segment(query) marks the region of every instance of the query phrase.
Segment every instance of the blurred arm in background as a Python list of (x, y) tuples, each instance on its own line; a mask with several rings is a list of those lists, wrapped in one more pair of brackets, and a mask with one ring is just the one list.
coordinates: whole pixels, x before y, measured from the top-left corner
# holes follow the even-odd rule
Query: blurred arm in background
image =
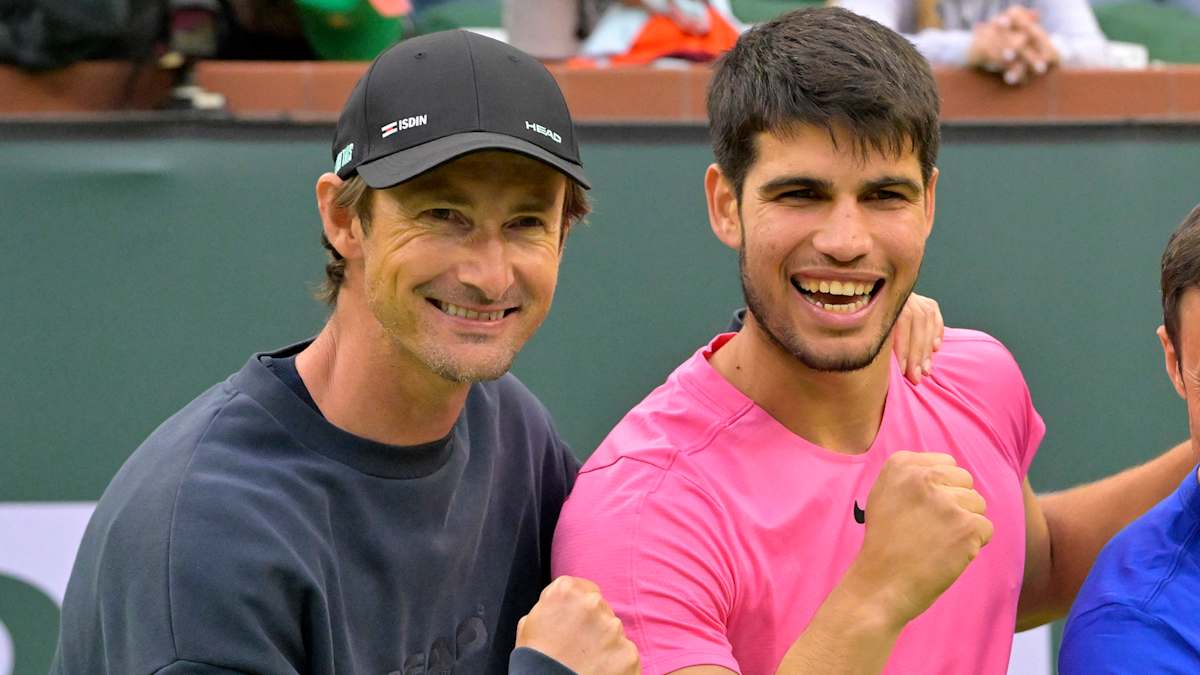
[(1107, 63), (1107, 42), (1087, 0), (1036, 0), (1028, 7), (1015, 2), (971, 3), (953, 0), (838, 0), (838, 5), (870, 18), (904, 34), (934, 64), (968, 66), (1000, 74), (1008, 84), (1019, 84), (1044, 73), (1056, 64), (1101, 66)]

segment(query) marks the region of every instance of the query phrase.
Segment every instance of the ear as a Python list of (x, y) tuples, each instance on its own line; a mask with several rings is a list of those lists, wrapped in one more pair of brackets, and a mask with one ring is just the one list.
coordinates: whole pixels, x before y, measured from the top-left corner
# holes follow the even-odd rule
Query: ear
[(925, 188), (925, 211), (927, 228), (926, 237), (931, 233), (935, 217), (936, 195), (936, 188), (940, 172), (938, 168), (934, 167)]
[(719, 240), (727, 246), (736, 250), (742, 247), (742, 229), (740, 221), (738, 197), (732, 184), (721, 172), (718, 165), (714, 163), (707, 168), (704, 184), (711, 229)]
[(317, 203), (325, 236), (343, 258), (350, 260), (362, 258), (362, 241), (364, 236), (361, 223), (353, 208), (341, 208), (334, 204), (335, 198), (344, 181), (335, 174), (326, 172), (316, 182)]
[(565, 216), (565, 202), (569, 197), (570, 192), (573, 188), (569, 180), (564, 180), (565, 186), (563, 193), (564, 205), (560, 206), (559, 213), (563, 214), (560, 224), (560, 237), (558, 251), (560, 258), (564, 252), (566, 243), (572, 229), (573, 223)]
[(1166, 331), (1165, 326), (1160, 325), (1156, 332), (1162, 346), (1164, 357), (1164, 362), (1165, 368), (1170, 379), (1180, 397), (1186, 399), (1185, 389), (1179, 368), (1179, 360), (1177, 352)]
[(561, 226), (560, 240), (558, 248), (558, 252), (561, 257), (565, 250), (565, 245), (571, 230), (571, 225), (564, 220)]

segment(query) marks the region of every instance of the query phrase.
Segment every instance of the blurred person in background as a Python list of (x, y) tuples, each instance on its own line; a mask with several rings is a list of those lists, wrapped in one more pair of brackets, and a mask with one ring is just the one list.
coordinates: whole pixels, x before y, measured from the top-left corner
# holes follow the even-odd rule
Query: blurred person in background
[(573, 65), (622, 65), (645, 64), (664, 57), (680, 58), (695, 61), (709, 61), (733, 46), (741, 25), (733, 16), (727, 0), (543, 0), (504, 0), (504, 24), (510, 43), (544, 60), (568, 60), (578, 56)]
[(1044, 74), (1057, 64), (1102, 66), (1108, 62), (1107, 41), (1087, 0), (836, 0), (835, 4), (876, 21), (905, 35), (932, 64), (972, 67), (995, 74), (1011, 85), (1020, 85)]
[[(1128, 673), (1200, 673), (1200, 616), (1195, 609), (1200, 597), (1200, 484), (1195, 466), (1186, 476), (1176, 491), (1114, 537), (1099, 555), (1072, 608), (1064, 632), (1059, 659), (1059, 672), (1065, 675), (1122, 675)], [(1168, 241), (1161, 264), (1163, 324), (1156, 330), (1163, 350), (1166, 373), (1180, 397), (1186, 402), (1193, 460), (1200, 451), (1200, 206), (1195, 207)]]

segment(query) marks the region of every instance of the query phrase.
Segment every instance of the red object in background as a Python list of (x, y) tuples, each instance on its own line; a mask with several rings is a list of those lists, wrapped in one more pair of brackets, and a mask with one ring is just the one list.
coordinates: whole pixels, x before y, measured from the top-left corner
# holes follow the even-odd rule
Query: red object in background
[(682, 58), (695, 61), (710, 61), (731, 48), (736, 42), (740, 32), (725, 17), (711, 6), (707, 8), (709, 18), (709, 31), (703, 35), (690, 34), (665, 15), (653, 15), (649, 17), (627, 52), (609, 57), (608, 62), (612, 65), (641, 65), (650, 63), (657, 59), (667, 57)]
[(411, 14), (413, 8), (410, 0), (369, 0), (371, 5), (380, 16), (389, 17), (403, 16)]

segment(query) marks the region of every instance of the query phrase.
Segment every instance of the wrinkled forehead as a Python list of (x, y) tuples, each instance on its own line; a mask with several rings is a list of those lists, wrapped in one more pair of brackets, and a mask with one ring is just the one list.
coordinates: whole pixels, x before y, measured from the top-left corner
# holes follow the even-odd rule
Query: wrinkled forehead
[(877, 172), (910, 174), (914, 182), (924, 183), (920, 160), (913, 141), (907, 137), (877, 139), (855, 134), (844, 125), (834, 124), (828, 126), (798, 123), (756, 133), (754, 137), (755, 161), (748, 169), (748, 174), (784, 172), (836, 166), (865, 173)]
[(561, 198), (566, 186), (567, 176), (556, 169), (540, 161), (516, 152), (493, 150), (472, 153), (454, 159), (387, 190), (398, 197), (422, 195), (455, 196), (458, 201), (509, 200), (554, 204)]
[(797, 121), (792, 122), (769, 129), (770, 133), (782, 138), (793, 137), (801, 133), (823, 133), (834, 147), (840, 151), (853, 156), (864, 162), (873, 156), (881, 156), (895, 161), (910, 156), (917, 158), (918, 149), (916, 139), (897, 127), (882, 127), (878, 129), (868, 129), (853, 125), (847, 121), (834, 118), (820, 124)]

